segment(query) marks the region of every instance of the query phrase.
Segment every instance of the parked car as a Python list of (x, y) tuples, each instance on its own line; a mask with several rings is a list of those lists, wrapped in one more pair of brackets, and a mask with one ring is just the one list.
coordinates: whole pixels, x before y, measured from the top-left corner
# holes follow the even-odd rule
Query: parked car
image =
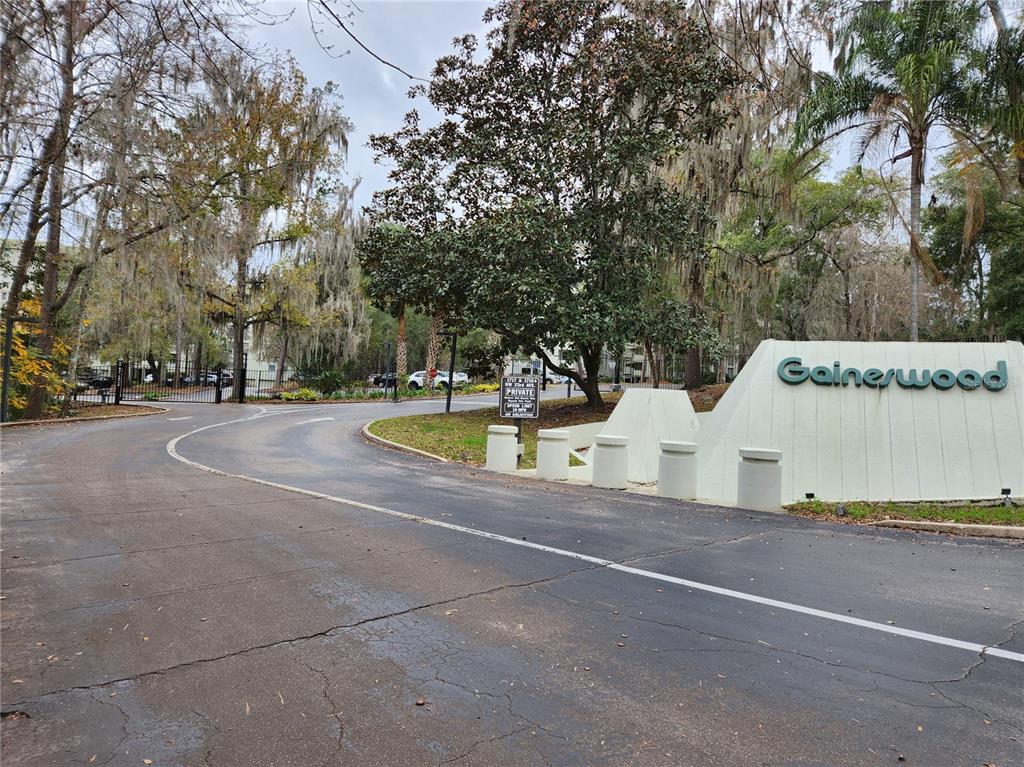
[(394, 372), (385, 374), (379, 373), (369, 375), (366, 382), (370, 385), (382, 388), (386, 386), (389, 387), (396, 387), (397, 376)]
[[(426, 384), (426, 371), (422, 370), (414, 372), (410, 375), (407, 382), (410, 389), (422, 389)], [(439, 370), (434, 382), (435, 387), (447, 389), (449, 385), (448, 382), (448, 372)], [(454, 387), (458, 388), (469, 383), (469, 378), (467, 374), (463, 372), (455, 372), (454, 377)]]
[(79, 376), (76, 385), (77, 391), (84, 391), (90, 389), (108, 389), (114, 386), (114, 381), (111, 376), (99, 374), (87, 374)]
[(566, 384), (569, 380), (567, 376), (548, 372), (546, 376), (546, 383), (550, 385), (553, 384)]

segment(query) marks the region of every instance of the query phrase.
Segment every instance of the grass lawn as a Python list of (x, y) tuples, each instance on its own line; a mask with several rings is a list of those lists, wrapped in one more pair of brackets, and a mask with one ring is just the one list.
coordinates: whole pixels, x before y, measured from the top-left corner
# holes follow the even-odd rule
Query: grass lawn
[[(370, 433), (388, 440), (460, 462), (481, 465), (486, 461), (487, 425), (512, 423), (498, 418), (496, 407), (482, 409), (455, 413), (398, 417), (374, 422), (370, 427)], [(597, 409), (588, 408), (584, 397), (561, 400), (546, 400), (541, 402), (539, 419), (523, 421), (525, 453), (520, 468), (534, 468), (536, 464), (537, 431), (607, 420), (622, 394), (616, 393), (603, 393), (603, 405)], [(724, 392), (725, 386), (704, 387), (689, 393), (696, 411), (710, 410)]]
[(847, 513), (847, 517), (837, 517), (835, 513), (837, 503), (812, 501), (789, 505), (785, 507), (790, 512), (804, 516), (827, 517), (833, 521), (867, 522), (888, 519), (1024, 526), (1024, 506), (1005, 506), (1000, 503), (949, 503), (848, 502), (843, 504)]

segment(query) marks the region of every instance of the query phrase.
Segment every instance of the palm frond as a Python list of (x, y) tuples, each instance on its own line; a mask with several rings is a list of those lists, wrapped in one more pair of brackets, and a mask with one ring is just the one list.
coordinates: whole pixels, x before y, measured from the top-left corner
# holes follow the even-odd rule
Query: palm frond
[(888, 92), (884, 85), (864, 75), (819, 75), (811, 93), (800, 108), (795, 122), (794, 143), (799, 147), (819, 140), (831, 131), (853, 121), (857, 117), (866, 114), (879, 96)]

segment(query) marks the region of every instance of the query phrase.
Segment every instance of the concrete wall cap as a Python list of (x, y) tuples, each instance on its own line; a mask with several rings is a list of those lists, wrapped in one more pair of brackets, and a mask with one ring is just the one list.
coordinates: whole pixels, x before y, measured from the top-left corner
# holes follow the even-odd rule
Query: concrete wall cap
[(628, 445), (629, 437), (625, 436), (598, 434), (600, 435), (595, 436), (595, 444), (603, 446), (624, 446)]
[(566, 430), (554, 429), (540, 429), (537, 433), (539, 439), (559, 440), (557, 441), (568, 440), (570, 436), (570, 432)]
[(739, 454), (741, 458), (747, 458), (755, 460), (768, 461), (780, 461), (782, 458), (782, 451), (780, 450), (761, 448), (746, 447), (744, 448), (739, 448)]
[(661, 450), (665, 452), (691, 454), (697, 452), (698, 447), (697, 443), (671, 440), (659, 440)]
[(515, 426), (499, 425), (488, 425), (488, 433), (495, 434), (517, 434), (518, 430)]

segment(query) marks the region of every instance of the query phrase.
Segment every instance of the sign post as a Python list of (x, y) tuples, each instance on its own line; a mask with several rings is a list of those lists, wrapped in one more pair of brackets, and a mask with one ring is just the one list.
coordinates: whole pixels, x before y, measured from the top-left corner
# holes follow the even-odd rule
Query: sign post
[(517, 465), (521, 459), (523, 439), (522, 426), (522, 419), (535, 419), (539, 417), (539, 401), (540, 381), (536, 376), (530, 375), (502, 377), (499, 400), (499, 416), (503, 418), (511, 418), (517, 428), (517, 440), (519, 444), (517, 455)]
[(452, 392), (454, 387), (454, 381), (456, 354), (457, 333), (454, 331), (450, 331), (442, 335), (450, 335), (452, 340), (448, 374), (448, 383), (446, 395), (446, 400), (445, 413), (450, 415), (451, 407)]

